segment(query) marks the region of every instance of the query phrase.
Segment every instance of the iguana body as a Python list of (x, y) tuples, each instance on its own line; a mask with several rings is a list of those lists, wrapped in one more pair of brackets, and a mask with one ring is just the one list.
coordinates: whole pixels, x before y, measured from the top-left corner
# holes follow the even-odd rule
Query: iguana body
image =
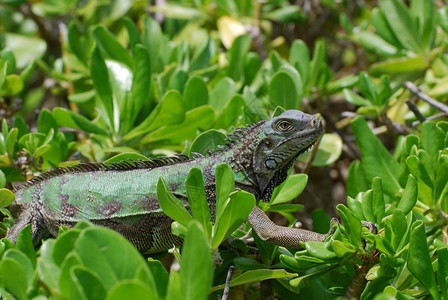
[[(269, 200), (274, 188), (285, 180), (288, 170), (298, 155), (310, 147), (323, 133), (321, 121), (316, 117), (292, 110), (268, 121), (262, 121), (247, 128), (239, 129), (229, 136), (229, 142), (223, 150), (216, 151), (207, 156), (199, 156), (193, 159), (182, 155), (146, 161), (114, 163), (107, 165), (101, 163), (81, 164), (72, 167), (60, 168), (44, 173), (15, 190), (16, 198), (15, 204), (21, 212), (16, 223), (6, 235), (14, 243), (21, 229), (30, 224), (34, 244), (37, 245), (41, 239), (50, 235), (56, 236), (61, 225), (70, 227), (82, 220), (88, 220), (95, 224), (107, 227), (117, 231), (127, 238), (143, 253), (153, 253), (166, 250), (179, 243), (180, 239), (172, 234), (170, 225), (172, 221), (161, 210), (156, 197), (156, 183), (161, 176), (174, 195), (188, 204), (185, 184), (189, 171), (194, 167), (200, 168), (203, 172), (206, 195), (212, 211), (214, 209), (215, 197), (215, 167), (221, 163), (228, 163), (235, 173), (235, 187), (253, 193), (257, 199)], [(261, 210), (255, 207), (248, 219), (255, 231), (264, 239), (280, 245), (294, 248), (303, 240), (322, 240), (327, 236), (308, 231), (281, 227), (273, 224)]]

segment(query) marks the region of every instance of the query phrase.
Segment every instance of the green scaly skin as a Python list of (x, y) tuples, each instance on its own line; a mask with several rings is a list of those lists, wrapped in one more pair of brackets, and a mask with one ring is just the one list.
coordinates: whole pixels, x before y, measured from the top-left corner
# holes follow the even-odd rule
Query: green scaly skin
[[(221, 163), (227, 163), (233, 168), (235, 179), (235, 188), (244, 190), (254, 194), (257, 199), (269, 200), (275, 187), (285, 180), (288, 170), (298, 156), (312, 146), (323, 133), (323, 127), (319, 118), (294, 110), (290, 110), (268, 121), (262, 121), (253, 125), (249, 128), (240, 128), (229, 136), (229, 141), (224, 149), (213, 152), (206, 156), (197, 155), (192, 159), (182, 155), (146, 161), (113, 163), (106, 165), (101, 163), (81, 164), (72, 167), (60, 168), (44, 173), (21, 186), (15, 191), (16, 199), (14, 206), (19, 213), (16, 223), (7, 234), (7, 238), (15, 243), (18, 233), (30, 223), (33, 242), (37, 247), (43, 237), (56, 236), (61, 225), (72, 227), (81, 220), (87, 220), (95, 224), (113, 229), (127, 238), (143, 253), (149, 254), (164, 251), (181, 242), (180, 238), (171, 233), (171, 219), (166, 216), (160, 208), (156, 195), (156, 186), (158, 179), (162, 177), (173, 194), (188, 205), (185, 183), (189, 172), (193, 167), (200, 168), (203, 172), (206, 195), (213, 214), (215, 199), (215, 167)], [(281, 246), (292, 248), (298, 248), (301, 241), (322, 241), (328, 236), (300, 229), (287, 228), (275, 225), (257, 206), (248, 217), (249, 222), (261, 238)]]

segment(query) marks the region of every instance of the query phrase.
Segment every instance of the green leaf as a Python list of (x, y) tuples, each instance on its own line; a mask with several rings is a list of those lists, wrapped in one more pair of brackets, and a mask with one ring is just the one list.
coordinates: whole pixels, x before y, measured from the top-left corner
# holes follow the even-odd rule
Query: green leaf
[(155, 259), (149, 258), (148, 259), (147, 263), (153, 278), (154, 276), (155, 286), (157, 287), (158, 293), (161, 298), (164, 298), (166, 295), (168, 285), (169, 277), (168, 271), (165, 268), (161, 261)]
[[(325, 133), (322, 137), (319, 143), (318, 149), (312, 163), (313, 166), (326, 166), (331, 164), (335, 162), (341, 156), (343, 143), (341, 138), (336, 134), (329, 133)], [(307, 152), (300, 156), (298, 160), (305, 162), (308, 158), (311, 152)]]
[(109, 132), (105, 129), (94, 123), (83, 116), (75, 113), (67, 109), (60, 107), (56, 107), (53, 111), (53, 116), (59, 126), (82, 130), (89, 133), (104, 135), (108, 136)]
[(219, 145), (223, 145), (226, 143), (227, 139), (226, 135), (221, 132), (214, 129), (212, 129), (200, 134), (196, 138), (192, 143), (189, 151), (191, 156), (192, 153), (199, 153), (207, 156), (207, 151), (210, 150), (212, 151), (217, 150)]
[[(4, 34), (5, 38), (5, 42), (6, 48), (10, 50), (14, 55), (17, 64), (16, 68), (20, 69), (24, 68), (30, 64), (37, 59), (41, 58), (47, 49), (47, 43), (42, 39), (21, 34), (6, 32)], [(29, 50), (32, 49), (32, 51)]]
[(70, 101), (71, 102), (76, 103), (78, 104), (87, 102), (93, 99), (94, 99), (95, 95), (96, 94), (94, 89), (84, 92), (77, 93), (69, 95), (68, 98)]
[(428, 291), (434, 299), (439, 299), (438, 289), (436, 283), (433, 270), (428, 247), (424, 225), (422, 221), (418, 220), (412, 224), (409, 246), (408, 264), (408, 268), (411, 273), (419, 280)]
[(105, 62), (102, 56), (98, 47), (95, 47), (92, 54), (91, 59), (91, 68), (90, 68), (92, 80), (96, 91), (96, 93), (104, 107), (108, 122), (110, 127), (114, 129), (114, 109), (112, 89), (109, 82), (109, 73)]
[(185, 113), (183, 101), (182, 97), (178, 91), (171, 90), (166, 93), (163, 98), (161, 102), (154, 108), (149, 116), (141, 123), (136, 127), (131, 130), (124, 138), (125, 141), (138, 137), (163, 126), (171, 125), (181, 123), (185, 118)]
[(0, 188), (0, 208), (9, 206), (15, 199), (15, 196), (13, 192), (12, 192), (8, 189), (4, 188)]
[(210, 95), (210, 99), (209, 104), (216, 110), (220, 110), (226, 107), (236, 92), (235, 84), (232, 79), (228, 78), (229, 77), (224, 77), (219, 81), (213, 89)]
[(128, 107), (127, 111), (130, 113), (126, 115), (126, 121), (129, 125), (129, 128), (132, 128), (133, 123), (135, 119), (140, 112), (142, 108), (150, 102), (151, 98), (151, 93), (150, 95), (152, 81), (150, 64), (148, 51), (141, 45), (139, 44), (134, 47), (134, 60), (132, 84), (131, 93), (131, 101), (129, 101)]
[[(53, 251), (56, 240), (52, 239), (46, 239), (43, 243), (40, 249), (40, 256), (37, 262), (37, 272), (40, 276), (40, 280), (46, 285), (49, 291), (53, 294), (59, 294), (62, 289), (62, 282), (67, 283), (64, 288), (69, 286), (69, 274), (68, 270), (65, 274), (63, 274), (67, 276), (62, 279), (61, 274), (61, 270), (59, 266), (54, 263), (53, 256)], [(68, 296), (69, 287), (65, 291), (67, 296)]]
[(166, 185), (162, 177), (160, 177), (157, 184), (157, 199), (162, 209), (166, 215), (175, 220), (181, 224), (186, 227), (192, 218), (190, 214), (189, 214), (181, 200), (177, 199), (169, 190)]
[(174, 143), (184, 141), (187, 139), (191, 139), (195, 137), (198, 129), (207, 130), (211, 125), (214, 119), (214, 112), (212, 108), (208, 106), (202, 106), (191, 110), (187, 112), (185, 118), (182, 123), (174, 125), (166, 126), (152, 132), (145, 137), (146, 142), (154, 142), (164, 140), (168, 140)]
[(398, 41), (387, 22), (382, 11), (376, 7), (372, 9), (371, 20), (372, 23), (375, 28), (377, 34), (383, 39), (392, 45), (398, 48), (401, 48), (400, 42)]
[(400, 209), (396, 209), (393, 213), (391, 221), (391, 226), (390, 226), (394, 234), (392, 240), (392, 245), (394, 249), (398, 252), (399, 251), (404, 247), (404, 243), (407, 236), (407, 232), (408, 228), (405, 215), (404, 214)]
[[(0, 280), (2, 281), (2, 285), (11, 293), (15, 295), (20, 300), (24, 299), (28, 299), (27, 294), (27, 288), (28, 278), (23, 266), (16, 260), (12, 258), (8, 258), (4, 256), (0, 262)], [(10, 276), (13, 274), (15, 276)], [(14, 250), (12, 249), (7, 251)]]
[(448, 287), (447, 283), (448, 277), (448, 248), (444, 247), (446, 248), (439, 249), (437, 250), (438, 264), (438, 270), (437, 275), (438, 283), (439, 283), (442, 294), (443, 299), (448, 299)]
[(385, 74), (389, 74), (393, 75), (397, 74), (414, 72), (419, 71), (425, 70), (428, 66), (427, 62), (425, 61), (424, 57), (420, 56), (415, 56), (415, 57), (391, 59), (384, 61), (372, 64), (369, 69), (370, 73), (374, 76)]
[(371, 105), (369, 101), (366, 99), (353, 92), (352, 90), (348, 89), (344, 89), (343, 92), (345, 100), (350, 103), (359, 106), (369, 106)]
[(364, 215), (362, 209), (362, 199), (363, 193), (358, 193), (360, 194), (357, 194), (356, 198), (352, 198), (351, 196), (347, 196), (347, 205), (352, 212), (355, 216), (357, 218), (360, 220), (362, 220), (364, 219)]
[(340, 205), (337, 205), (337, 210), (342, 220), (350, 242), (357, 247), (361, 247), (361, 238), (362, 226), (360, 220), (357, 219), (347, 207), (342, 204), (338, 204)]
[(171, 76), (169, 80), (168, 90), (169, 90), (173, 89), (178, 91), (183, 94), (184, 88), (189, 77), (187, 72), (181, 69), (176, 69), (172, 75)]
[(81, 32), (79, 32), (76, 22), (70, 22), (69, 26), (68, 27), (68, 32), (67, 36), (68, 44), (73, 53), (74, 53), (82, 64), (86, 64), (87, 61), (86, 56), (86, 52), (80, 40)]
[(310, 62), (310, 55), (308, 47), (302, 40), (295, 40), (291, 46), (289, 57), (289, 61), (291, 65), (295, 67), (298, 71), (304, 83), (306, 83), (308, 79), (309, 66)]
[(145, 47), (149, 51), (150, 65), (152, 71), (157, 70), (159, 56), (162, 49), (163, 37), (161, 29), (159, 24), (153, 19), (145, 15), (142, 19), (142, 42)]
[(388, 57), (395, 56), (400, 52), (394, 45), (392, 45), (377, 35), (367, 31), (359, 31), (354, 37), (355, 40), (360, 43), (362, 47), (370, 51), (374, 52), (380, 56)]
[[(120, 281), (126, 279), (135, 279), (137, 269), (140, 273), (142, 269), (147, 273), (147, 278), (151, 278), (148, 284), (152, 290), (156, 290), (153, 279), (141, 255), (138, 251), (128, 240), (118, 233), (109, 229), (101, 227), (89, 227), (82, 231), (75, 245), (75, 250), (85, 267), (98, 275), (107, 290)], [(126, 261), (125, 265), (122, 261)]]
[(186, 182), (187, 193), (190, 206), (191, 212), (195, 220), (199, 221), (205, 231), (207, 239), (211, 236), (211, 228), (210, 213), (208, 203), (205, 195), (203, 175), (199, 168), (192, 168), (189, 173)]
[(383, 188), (386, 194), (395, 199), (395, 194), (399, 191), (400, 187), (398, 180), (398, 176), (400, 168), (399, 164), (394, 159), (384, 146), (372, 132), (367, 125), (366, 121), (362, 117), (357, 117), (351, 122), (351, 126), (354, 132), (358, 144), (360, 148), (362, 159), (362, 165), (366, 178), (370, 180), (377, 176), (381, 177), (383, 183)]
[(40, 111), (38, 121), (38, 132), (46, 134), (51, 130), (49, 129), (53, 129), (56, 134), (58, 131), (58, 129), (56, 121), (53, 116), (47, 109), (44, 109)]
[(207, 86), (203, 79), (197, 76), (194, 76), (189, 78), (186, 84), (184, 92), (184, 98), (185, 108), (187, 111), (200, 106), (208, 104), (208, 91)]
[[(284, 270), (259, 269), (257, 270), (248, 271), (234, 278), (230, 282), (230, 287), (246, 284), (250, 284), (255, 283), (269, 279), (296, 277), (299, 275), (295, 273), (288, 272)], [(226, 284), (220, 284), (222, 285), (215, 286), (211, 288), (211, 292), (213, 292), (224, 288)]]
[(225, 239), (229, 237), (231, 233), (237, 229), (247, 218), (249, 214), (252, 210), (255, 204), (255, 197), (251, 194), (242, 190), (238, 190), (230, 194), (230, 197), (225, 204), (220, 215), (218, 215), (215, 223), (211, 248), (216, 249)]
[(214, 128), (218, 129), (223, 128), (229, 128), (236, 125), (242, 118), (242, 116), (244, 113), (245, 105), (245, 101), (241, 95), (236, 95), (231, 98), (227, 105), (224, 109), (220, 111), (215, 123)]
[(325, 44), (323, 40), (318, 40), (315, 44), (314, 46), (313, 57), (310, 64), (309, 79), (306, 86), (305, 91), (309, 91), (318, 84), (319, 75), (321, 75), (322, 67), (324, 66), (325, 62)]
[(215, 173), (216, 198), (216, 216), (220, 216), (223, 212), (225, 206), (230, 195), (235, 189), (235, 184), (234, 175), (233, 171), (229, 165), (223, 163), (218, 165), (217, 165)]
[(433, 1), (429, 1), (413, 0), (411, 3), (410, 8), (413, 16), (418, 18), (417, 19), (419, 38), (421, 45), (422, 49), (427, 51), (431, 50), (436, 26), (435, 10), (435, 6)]
[(1, 87), (0, 94), (0, 95), (5, 97), (12, 96), (13, 96), (21, 92), (24, 86), (24, 83), (22, 79), (16, 74), (12, 74), (6, 76), (4, 81)]
[(308, 177), (306, 174), (295, 174), (289, 176), (282, 184), (275, 188), (273, 194), (271, 198), (271, 205), (279, 204), (290, 201), (296, 198), (301, 194), (305, 187), (307, 183)]
[(227, 76), (236, 82), (243, 80), (242, 76), (244, 73), (243, 66), (244, 68), (244, 59), (249, 51), (251, 43), (251, 38), (247, 35), (239, 35), (233, 42), (232, 46), (228, 52), (230, 56), (229, 60), (229, 64), (227, 72)]
[(380, 0), (379, 3), (381, 9), (387, 22), (394, 34), (394, 35), (399, 41), (403, 47), (415, 53), (419, 53), (421, 50), (421, 46), (415, 37), (418, 30), (411, 15), (409, 11), (401, 0)]
[(441, 153), (439, 157), (437, 169), (437, 173), (434, 192), (436, 200), (439, 204), (441, 208), (444, 212), (448, 212), (448, 186), (446, 183), (446, 178), (448, 178), (448, 153)]
[(290, 23), (303, 22), (306, 18), (306, 13), (301, 10), (299, 6), (293, 5), (285, 5), (285, 6), (272, 10), (264, 14), (263, 17), (275, 21), (282, 23)]
[(189, 299), (193, 300), (200, 299), (207, 299), (213, 279), (212, 261), (209, 247), (203, 230), (198, 222), (192, 221), (189, 226), (183, 247), (182, 256), (182, 260), (179, 273), (180, 277), (180, 285), (183, 299)]
[[(110, 300), (123, 300), (130, 299), (128, 300), (139, 299), (160, 299), (150, 287), (137, 280), (125, 280), (118, 283), (112, 287), (109, 291), (105, 299)], [(94, 298), (97, 299), (102, 299), (100, 298)]]
[(134, 64), (134, 61), (128, 52), (118, 41), (107, 29), (104, 25), (97, 25), (93, 30), (93, 37), (96, 42), (105, 53), (111, 58), (126, 65), (128, 68), (132, 68)]
[(369, 187), (369, 186), (365, 178), (363, 169), (360, 161), (356, 160), (351, 163), (349, 167), (346, 182), (346, 189), (347, 195), (353, 198), (357, 196), (360, 192), (366, 191)]
[(373, 206), (376, 224), (381, 224), (385, 213), (385, 203), (384, 199), (382, 186), (382, 182), (381, 178), (377, 177), (376, 177), (372, 180), (373, 202)]
[(133, 20), (127, 17), (125, 17), (121, 19), (121, 21), (124, 25), (125, 26), (128, 33), (129, 38), (132, 49), (134, 49), (137, 45), (141, 43), (141, 40), (139, 34), (139, 30)]
[(397, 209), (399, 209), (406, 215), (410, 212), (411, 212), (417, 202), (418, 195), (418, 191), (417, 182), (415, 178), (415, 177), (410, 174), (407, 181), (406, 186), (403, 192), (403, 194), (397, 206)]
[(82, 266), (74, 266), (70, 272), (70, 283), (71, 281), (70, 290), (70, 298), (75, 299), (103, 299), (106, 295), (106, 291), (100, 279), (97, 275), (87, 268)]
[(141, 154), (137, 153), (130, 152), (128, 153), (121, 153), (114, 156), (110, 158), (103, 162), (104, 164), (108, 164), (114, 162), (119, 162), (133, 160), (137, 161), (140, 160), (149, 160), (149, 158)]
[(191, 61), (189, 71), (191, 72), (205, 68), (209, 63), (211, 58), (212, 58), (216, 51), (215, 49), (216, 47), (214, 41), (210, 38), (208, 38), (206, 43), (203, 44), (202, 48), (198, 49), (194, 55)]
[(363, 194), (362, 201), (362, 208), (364, 219), (370, 222), (375, 223), (375, 211), (373, 199), (373, 192), (374, 191), (370, 190)]
[(302, 82), (299, 73), (295, 69), (291, 68), (281, 68), (278, 72), (274, 74), (269, 85), (269, 96), (271, 103), (275, 106), (280, 106), (286, 109), (299, 109), (301, 106), (301, 101), (303, 90)]
[(327, 249), (326, 244), (327, 243), (321, 242), (309, 241), (304, 243), (308, 254), (313, 257), (324, 260), (329, 260), (336, 257), (336, 253), (334, 251)]
[(31, 226), (30, 224), (21, 230), (17, 237), (16, 244), (16, 248), (19, 250), (29, 258), (32, 264), (33, 268), (36, 266), (36, 252), (32, 241), (31, 230)]

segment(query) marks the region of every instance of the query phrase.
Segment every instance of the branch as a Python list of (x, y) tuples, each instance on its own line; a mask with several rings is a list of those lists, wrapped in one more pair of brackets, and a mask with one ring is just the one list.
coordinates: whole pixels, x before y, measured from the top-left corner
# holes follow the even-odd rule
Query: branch
[(448, 106), (432, 98), (425, 94), (415, 85), (411, 82), (408, 81), (404, 83), (404, 86), (419, 98), (433, 106), (439, 110), (443, 112), (448, 114)]

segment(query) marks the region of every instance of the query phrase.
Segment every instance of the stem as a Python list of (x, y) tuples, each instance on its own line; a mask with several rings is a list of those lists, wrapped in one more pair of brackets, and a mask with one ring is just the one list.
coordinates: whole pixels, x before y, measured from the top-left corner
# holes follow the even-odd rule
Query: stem
[(444, 113), (448, 114), (448, 106), (432, 98), (424, 93), (415, 85), (412, 82), (408, 81), (404, 83), (404, 86), (409, 90), (415, 95), (424, 101), (428, 103)]

